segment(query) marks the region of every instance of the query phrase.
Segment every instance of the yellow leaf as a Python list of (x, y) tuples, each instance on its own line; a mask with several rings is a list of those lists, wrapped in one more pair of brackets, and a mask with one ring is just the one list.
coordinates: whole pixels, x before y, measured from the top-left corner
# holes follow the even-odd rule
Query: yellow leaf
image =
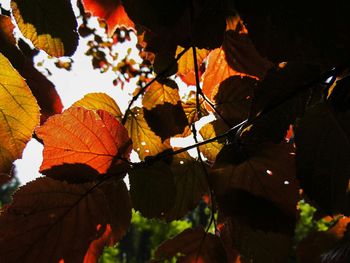
[(0, 139), (0, 172), (5, 173), (9, 172), (13, 161), (21, 157), (23, 149), (31, 137), (34, 129), (39, 124), (39, 107), (29, 88), (22, 77), (20, 75), (12, 66), (8, 60), (0, 52)]
[(154, 133), (148, 125), (144, 117), (143, 111), (141, 108), (135, 107), (129, 112), (125, 126), (128, 131), (128, 133), (131, 138), (133, 142), (133, 148), (139, 155), (140, 159), (144, 160), (146, 156), (153, 156), (165, 150), (170, 148), (169, 139), (162, 143), (161, 138)]
[(63, 56), (69, 56), (73, 54), (76, 49), (78, 42), (78, 35), (76, 31), (77, 24), (70, 1), (60, 0), (56, 1), (38, 0), (12, 0), (11, 3), (12, 12), (19, 28), (24, 36), (32, 41), (33, 45), (37, 48), (43, 50), (52, 56), (58, 57)]
[(88, 94), (87, 94), (81, 99), (73, 104), (73, 106), (82, 107), (83, 107), (90, 110), (104, 110), (108, 112), (114, 116), (120, 121), (121, 121), (122, 114), (118, 106), (113, 98), (104, 93), (90, 93)]
[(148, 110), (150, 110), (153, 108), (157, 105), (159, 105), (163, 104), (167, 102), (171, 104), (176, 105), (180, 99), (177, 86), (171, 87), (172, 82), (170, 82), (166, 84), (162, 84), (158, 82), (154, 82), (146, 92), (144, 95), (142, 102), (143, 106)]

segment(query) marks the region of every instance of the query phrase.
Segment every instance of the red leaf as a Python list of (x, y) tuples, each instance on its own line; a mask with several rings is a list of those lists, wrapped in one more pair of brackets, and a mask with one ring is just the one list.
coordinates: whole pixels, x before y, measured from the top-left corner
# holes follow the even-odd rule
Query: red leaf
[(119, 157), (128, 158), (131, 150), (131, 141), (125, 128), (119, 123), (115, 117), (103, 110), (93, 111), (77, 107), (73, 107), (60, 114), (49, 118), (45, 124), (37, 129), (36, 133), (44, 142), (43, 162), (40, 169), (42, 171), (61, 164), (68, 163), (72, 164), (75, 163), (87, 164), (101, 173), (105, 173), (111, 165), (114, 158)]
[(130, 19), (126, 13), (122, 5), (120, 0), (83, 0), (83, 4), (86, 11), (91, 13), (93, 15), (99, 17), (103, 19), (107, 22), (108, 26), (108, 35), (113, 34), (117, 26), (122, 26), (134, 28), (134, 23)]

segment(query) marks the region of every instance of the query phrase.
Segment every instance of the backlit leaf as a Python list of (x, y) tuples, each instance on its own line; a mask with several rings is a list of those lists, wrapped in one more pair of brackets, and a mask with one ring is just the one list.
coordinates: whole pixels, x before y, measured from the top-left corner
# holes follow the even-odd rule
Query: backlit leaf
[(18, 47), (29, 49), (28, 45), (24, 41), (20, 39), (17, 46), (15, 38), (14, 40), (13, 32), (14, 26), (11, 21), (10, 17), (0, 15), (0, 52), (4, 54), (14, 67), (26, 81), (26, 82), (36, 99), (40, 107), (41, 116), (40, 117), (42, 123), (50, 116), (61, 112), (63, 107), (60, 99), (55, 89), (54, 84), (50, 81), (33, 66), (32, 58), (26, 57)]
[(143, 109), (136, 107), (135, 106), (128, 114), (127, 120), (125, 126), (133, 142), (133, 149), (138, 153), (141, 160), (144, 160), (146, 156), (151, 156), (156, 155), (161, 152), (165, 150), (170, 148), (170, 143), (167, 141), (162, 142), (160, 137), (155, 134), (151, 129), (144, 118)]
[(226, 60), (224, 51), (222, 48), (218, 48), (210, 52), (208, 56), (208, 64), (207, 68), (202, 77), (203, 81), (203, 85), (202, 90), (205, 95), (212, 100), (213, 98), (213, 90), (217, 89), (221, 82), (233, 75), (240, 75), (240, 73), (231, 68), (228, 64)]
[(175, 82), (171, 82), (165, 83), (163, 84), (156, 81), (148, 88), (143, 97), (142, 103), (144, 108), (148, 110), (150, 110), (158, 105), (161, 105), (167, 102), (171, 104), (176, 105), (180, 99), (178, 88)]
[[(122, 187), (107, 183), (96, 186), (96, 183), (90, 183), (75, 185), (45, 177), (38, 179), (24, 186), (16, 193), (12, 204), (3, 209), (0, 219), (0, 251), (2, 262), (58, 262), (62, 260), (66, 262), (82, 262), (85, 254), (89, 247), (91, 241), (98, 238), (103, 232), (108, 223), (117, 234), (120, 228), (125, 232), (130, 221), (131, 209), (115, 212), (115, 206), (120, 207), (125, 205), (118, 203), (126, 201), (127, 191), (124, 183), (120, 181)], [(107, 193), (105, 188), (112, 188)], [(116, 236), (117, 240), (122, 236)]]
[[(204, 125), (199, 131), (200, 134), (204, 140), (207, 140), (215, 137), (221, 134), (227, 130), (227, 126), (220, 120), (216, 120), (211, 122)], [(216, 157), (224, 145), (223, 142), (220, 142), (216, 141), (214, 142), (208, 143), (204, 145), (200, 146), (200, 150), (203, 155), (211, 162), (213, 163), (216, 159)]]
[(85, 95), (82, 99), (74, 103), (73, 106), (79, 107), (83, 107), (90, 110), (104, 110), (108, 112), (114, 116), (120, 121), (122, 116), (122, 114), (118, 106), (113, 98), (104, 93), (90, 93), (86, 95)]
[(185, 152), (174, 156), (170, 168), (173, 175), (176, 187), (176, 198), (171, 210), (166, 213), (166, 219), (169, 221), (180, 218), (186, 215), (186, 213), (195, 208), (198, 203), (203, 195), (208, 192), (207, 178), (203, 169), (204, 168), (200, 162), (196, 160), (189, 156), (189, 154)]
[(157, 135), (161, 137), (162, 141), (163, 141), (173, 136), (183, 133), (185, 128), (189, 125), (185, 113), (183, 109), (180, 101), (175, 105), (166, 102), (165, 104), (158, 105), (150, 110), (143, 109), (145, 119), (150, 127)]
[(83, 0), (84, 8), (86, 12), (90, 12), (93, 15), (105, 20), (108, 25), (108, 33), (109, 35), (113, 34), (116, 28), (122, 26), (133, 28), (134, 24), (129, 18), (125, 11), (123, 6), (120, 0)]
[(40, 0), (29, 1), (27, 0), (11, 0), (11, 6), (13, 15), (22, 33), (26, 38), (30, 39), (36, 48), (41, 49), (50, 55), (56, 57), (72, 55), (76, 49), (78, 43), (77, 24), (70, 2), (65, 0), (52, 1)]
[(8, 60), (0, 53), (0, 135), (1, 140), (0, 145), (0, 173), (8, 174), (11, 169), (13, 161), (21, 157), (23, 149), (32, 136), (33, 130), (39, 123), (39, 108), (35, 99), (23, 78), (21, 76), (12, 66)]
[(44, 142), (43, 162), (40, 169), (42, 171), (61, 164), (68, 163), (72, 164), (77, 163), (89, 165), (101, 173), (105, 173), (111, 165), (114, 158), (128, 158), (131, 150), (131, 141), (125, 128), (111, 115), (107, 112), (102, 110), (94, 111), (78, 107), (72, 107), (62, 113), (62, 114), (51, 117), (44, 125), (37, 129), (36, 133)]
[(178, 258), (178, 262), (190, 263), (191, 262), (214, 263), (223, 263), (227, 262), (225, 251), (219, 238), (212, 234), (206, 233), (202, 227), (199, 227), (194, 229), (187, 229), (178, 235), (173, 238), (166, 241), (158, 247), (155, 254), (156, 258), (160, 260), (170, 259), (181, 254)]
[[(193, 53), (192, 49), (189, 49), (178, 61), (178, 68), (177, 75), (180, 76), (183, 81), (188, 85), (196, 85), (196, 83), (194, 65)], [(208, 55), (209, 51), (205, 49), (200, 49), (196, 48), (197, 63), (198, 67), (199, 68)], [(178, 46), (176, 51), (176, 55), (183, 51), (184, 50), (182, 47)], [(199, 77), (201, 76), (201, 72), (199, 72), (200, 76)]]
[(232, 127), (248, 118), (255, 85), (257, 85), (257, 80), (249, 77), (233, 76), (225, 80), (219, 85), (218, 89), (214, 89), (213, 93), (212, 93), (215, 104), (215, 107), (227, 123), (228, 122)]
[(348, 214), (350, 211), (349, 192), (350, 166), (350, 111), (340, 112), (334, 111), (329, 104), (322, 103), (317, 105), (309, 110), (299, 123), (296, 132), (297, 157), (296, 161), (297, 167), (297, 175), (306, 194), (320, 206), (326, 213), (344, 213)]
[(247, 191), (256, 196), (265, 198), (275, 204), (282, 210), (288, 214), (294, 215), (296, 212), (296, 205), (298, 198), (299, 185), (296, 179), (295, 168), (294, 150), (292, 146), (286, 143), (277, 144), (271, 143), (267, 143), (256, 146), (254, 149), (250, 149), (233, 144), (228, 145), (223, 148), (217, 157), (211, 175), (213, 183), (213, 187), (217, 195), (223, 195), (233, 189)]
[(129, 172), (130, 192), (133, 205), (135, 209), (140, 211), (142, 215), (148, 218), (153, 218), (155, 217), (160, 218), (174, 206), (176, 192), (176, 188), (173, 174), (171, 172), (169, 165), (162, 161), (158, 161), (150, 165), (146, 164), (142, 164), (136, 167)]

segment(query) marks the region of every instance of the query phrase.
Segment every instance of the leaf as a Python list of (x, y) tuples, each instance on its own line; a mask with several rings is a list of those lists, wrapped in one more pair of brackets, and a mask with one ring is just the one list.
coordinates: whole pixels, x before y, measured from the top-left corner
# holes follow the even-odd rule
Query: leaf
[(215, 107), (221, 115), (225, 121), (229, 123), (232, 127), (240, 123), (248, 118), (255, 85), (257, 85), (257, 80), (249, 77), (233, 76), (223, 81), (220, 85), (216, 91), (215, 88), (212, 94), (215, 103)]
[(177, 105), (177, 104), (180, 100), (180, 98), (178, 88), (176, 83), (172, 81), (168, 81), (165, 83), (160, 83), (156, 81), (148, 88), (144, 95), (142, 100), (142, 104), (145, 109), (150, 110), (158, 105), (162, 105), (165, 103), (169, 103), (173, 105)]
[[(196, 85), (195, 73), (194, 64), (193, 53), (192, 49), (187, 50), (178, 61), (178, 68), (177, 75), (188, 85)], [(196, 48), (197, 64), (197, 65), (199, 69), (201, 65), (209, 54), (209, 51), (205, 49), (200, 49)], [(179, 45), (176, 50), (176, 56), (180, 53), (185, 49)], [(201, 71), (199, 71), (199, 76), (201, 76)]]
[(179, 219), (187, 214), (190, 210), (194, 209), (204, 194), (208, 191), (208, 187), (206, 175), (203, 169), (208, 168), (205, 166), (203, 167), (201, 163), (190, 157), (188, 153), (183, 153), (174, 156), (170, 168), (175, 182), (176, 188), (176, 196), (174, 204), (170, 210), (165, 214), (167, 221)]
[[(0, 254), (4, 262), (57, 262), (61, 260), (68, 262), (82, 262), (91, 241), (100, 237), (101, 234), (99, 230), (103, 230), (107, 224), (111, 225), (112, 230), (118, 233), (122, 228), (124, 233), (131, 219), (131, 209), (115, 212), (112, 208), (117, 205), (117, 209), (124, 206), (123, 202), (127, 196), (127, 191), (123, 182), (119, 181), (118, 186), (107, 184), (102, 184), (90, 183), (75, 185), (47, 178), (40, 178), (20, 188), (16, 193), (12, 204), (4, 209), (0, 217)], [(112, 188), (107, 193), (105, 188)], [(116, 235), (117, 240), (122, 236)]]
[(43, 0), (36, 0), (32, 1), (24, 0), (12, 0), (11, 3), (12, 12), (19, 28), (24, 36), (30, 40), (36, 48), (41, 49), (50, 55), (56, 57), (72, 55), (76, 49), (78, 43), (77, 24), (71, 5), (69, 1), (61, 0), (52, 2)]
[[(63, 106), (52, 82), (51, 82), (33, 66), (33, 62), (31, 58), (27, 58), (18, 48), (12, 32), (14, 26), (11, 21), (11, 18), (0, 15), (0, 52), (4, 54), (8, 58), (12, 65), (26, 81), (37, 101), (40, 107), (41, 117), (41, 123), (44, 123), (49, 116), (59, 113), (62, 111)], [(20, 38), (18, 45), (22, 48), (29, 48)]]
[[(259, 263), (282, 262), (287, 262), (292, 252), (292, 242), (291, 237), (285, 234), (276, 232), (267, 232), (249, 227), (248, 225), (243, 222), (239, 222), (231, 217), (230, 219), (226, 219), (223, 227), (220, 232), (222, 238), (227, 246), (239, 255), (240, 262), (244, 263), (253, 262)], [(278, 223), (282, 224), (285, 222), (280, 222)]]
[(236, 31), (232, 30), (225, 31), (225, 38), (222, 47), (225, 53), (226, 59), (229, 66), (239, 72), (258, 77), (260, 79), (264, 77), (267, 72), (274, 65), (269, 60), (261, 56), (255, 48), (252, 42), (247, 34), (242, 34)]
[(162, 142), (160, 137), (155, 134), (148, 125), (144, 118), (143, 109), (136, 107), (135, 106), (128, 114), (125, 126), (133, 142), (133, 148), (138, 154), (141, 160), (144, 160), (146, 156), (153, 156), (167, 149), (171, 148), (169, 141)]
[(121, 120), (122, 114), (118, 106), (113, 98), (104, 93), (91, 93), (87, 94), (81, 99), (73, 104), (73, 106), (78, 107), (83, 107), (90, 110), (104, 110), (108, 112), (112, 115), (116, 117), (120, 122)]
[(108, 26), (108, 35), (111, 36), (114, 32), (117, 27), (123, 26), (129, 28), (134, 28), (134, 24), (127, 15), (121, 2), (121, 0), (83, 0), (84, 8), (86, 12), (90, 12), (94, 16), (96, 16), (106, 21)]
[(118, 158), (128, 158), (131, 150), (131, 141), (125, 128), (111, 115), (107, 112), (102, 110), (94, 111), (78, 107), (73, 107), (68, 109), (61, 114), (49, 118), (45, 124), (37, 129), (36, 133), (38, 137), (44, 141), (43, 163), (40, 168), (41, 171), (46, 170), (54, 166), (60, 165), (65, 163), (72, 164), (76, 163), (85, 164), (95, 169), (100, 173), (105, 173), (109, 168), (114, 160), (118, 160)]
[(286, 143), (275, 144), (273, 143), (265, 143), (250, 149), (246, 147), (233, 144), (225, 146), (218, 155), (211, 174), (213, 188), (217, 196), (220, 196), (232, 190), (244, 190), (256, 196), (264, 198), (275, 204), (283, 211), (288, 214), (295, 215), (298, 196), (299, 185), (295, 173), (295, 167), (294, 150), (292, 146)]
[(318, 84), (320, 80), (320, 72), (318, 66), (296, 63), (288, 63), (282, 67), (273, 69), (268, 72), (263, 81), (256, 85), (254, 93), (250, 115), (250, 119), (254, 121), (249, 133), (250, 138), (247, 139), (255, 143), (269, 141), (279, 142), (283, 141), (291, 125), (293, 125), (298, 117), (302, 117), (306, 108), (318, 101), (322, 95), (322, 91)]
[(336, 112), (327, 103), (320, 103), (309, 110), (299, 123), (296, 132), (297, 157), (296, 161), (297, 169), (297, 175), (300, 181), (302, 187), (309, 198), (315, 201), (321, 209), (328, 213), (343, 213), (348, 214), (350, 206), (348, 190), (348, 186), (350, 171), (350, 111)]
[[(226, 125), (221, 121), (223, 120), (215, 120), (211, 122), (204, 125), (199, 131), (200, 134), (204, 140), (207, 140), (213, 138), (226, 131), (227, 129)], [(215, 142), (209, 143), (206, 144), (199, 147), (202, 154), (212, 163), (214, 163), (216, 159), (216, 157), (224, 145), (222, 142), (216, 141)]]
[(188, 121), (185, 114), (180, 101), (175, 105), (173, 105), (167, 102), (161, 105), (158, 105), (150, 110), (145, 109), (143, 110), (145, 119), (152, 131), (162, 139), (163, 141), (175, 135), (183, 133), (186, 126), (188, 126)]
[[(292, 1), (288, 2), (283, 1), (278, 2), (271, 0), (258, 3), (252, 0), (239, 0), (235, 2), (235, 6), (246, 25), (252, 40), (259, 53), (271, 60), (278, 63), (282, 61), (296, 61), (305, 62), (313, 64), (323, 64), (324, 68), (330, 68), (336, 65), (340, 65), (348, 61), (350, 53), (349, 54), (350, 38), (348, 33), (350, 26), (350, 22), (347, 11), (348, 5), (347, 1), (341, 1), (334, 5), (330, 6), (327, 2), (318, 3), (310, 1), (301, 6), (301, 2)], [(329, 32), (328, 38), (324, 38), (324, 32)], [(317, 11), (315, 14), (315, 3), (317, 6)], [(314, 14), (311, 18), (310, 14)]]
[(169, 166), (164, 161), (157, 161), (151, 165), (143, 164), (137, 166), (129, 172), (130, 192), (133, 205), (136, 210), (140, 211), (142, 215), (148, 218), (160, 218), (173, 207), (175, 202), (176, 190), (175, 182)]
[(221, 243), (220, 238), (212, 234), (206, 233), (202, 227), (199, 227), (194, 229), (187, 229), (178, 235), (173, 238), (166, 241), (158, 247), (155, 253), (156, 258), (160, 260), (170, 259), (180, 254), (182, 255), (178, 258), (178, 262), (188, 263), (192, 262), (215, 263), (222, 263), (227, 262), (225, 251)]
[[(298, 244), (297, 251), (297, 256), (298, 262), (303, 263), (312, 263), (325, 262), (329, 263), (334, 262), (339, 263), (348, 261), (348, 259), (341, 257), (348, 256), (348, 239), (347, 235), (349, 234), (347, 225), (348, 226), (350, 219), (346, 217), (342, 217), (336, 224), (326, 231), (317, 231), (311, 233)], [(331, 252), (335, 252), (337, 248), (341, 248), (341, 245), (345, 245), (343, 251), (336, 251), (339, 252), (334, 254)]]
[(39, 123), (39, 108), (36, 101), (26, 83), (19, 73), (15, 70), (7, 59), (0, 53), (0, 126), (0, 136), (1, 140), (0, 145), (0, 173), (8, 174), (10, 171), (14, 160), (21, 158), (23, 149), (32, 136), (33, 130)]
[(225, 56), (224, 50), (221, 48), (217, 48), (209, 53), (208, 58), (208, 64), (207, 68), (202, 77), (203, 81), (203, 85), (202, 90), (207, 97), (212, 100), (213, 98), (213, 90), (217, 89), (220, 83), (231, 76), (238, 75), (242, 75), (230, 67), (227, 62)]

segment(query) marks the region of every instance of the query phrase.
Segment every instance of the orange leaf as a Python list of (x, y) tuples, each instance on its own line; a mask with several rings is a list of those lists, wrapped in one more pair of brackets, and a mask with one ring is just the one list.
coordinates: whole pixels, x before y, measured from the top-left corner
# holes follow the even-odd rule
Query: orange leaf
[(114, 157), (119, 157), (128, 158), (131, 150), (131, 141), (125, 128), (117, 121), (115, 117), (103, 110), (93, 111), (78, 107), (72, 107), (61, 114), (51, 117), (44, 125), (37, 129), (36, 133), (44, 142), (43, 162), (40, 168), (41, 172), (55, 166), (66, 163), (76, 163), (87, 164), (101, 173), (105, 173), (112, 163)]
[(64, 261), (65, 262), (82, 262), (85, 254), (89, 247), (91, 241), (98, 238), (105, 227), (110, 224), (113, 231), (121, 228), (125, 231), (129, 224), (131, 216), (131, 206), (126, 210), (115, 212), (114, 209), (118, 210), (128, 198), (126, 186), (122, 181), (96, 185), (96, 183), (76, 184), (70, 184), (46, 177), (32, 182), (22, 187), (14, 196), (13, 203), (3, 210), (0, 217), (0, 253), (2, 262), (35, 262), (39, 263)]
[(85, 11), (89, 12), (93, 15), (105, 20), (108, 26), (108, 35), (112, 35), (118, 26), (126, 26), (124, 27), (134, 28), (134, 23), (130, 19), (126, 13), (122, 4), (120, 0), (83, 0), (83, 4), (85, 9)]

